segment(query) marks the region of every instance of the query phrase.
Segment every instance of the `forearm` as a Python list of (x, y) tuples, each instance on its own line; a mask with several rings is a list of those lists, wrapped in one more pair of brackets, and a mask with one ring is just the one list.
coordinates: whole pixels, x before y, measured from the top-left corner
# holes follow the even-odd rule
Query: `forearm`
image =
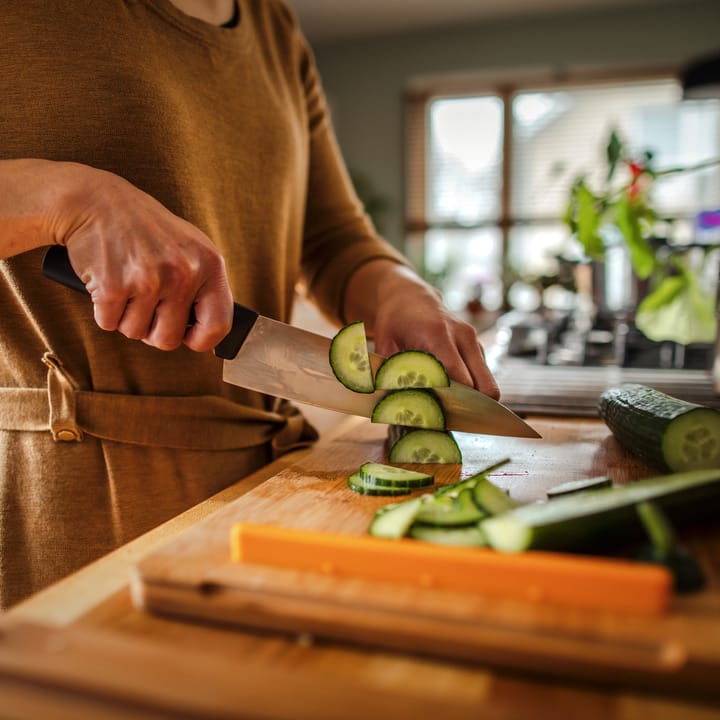
[(35, 248), (57, 242), (57, 224), (53, 208), (58, 206), (57, 197), (65, 190), (61, 188), (68, 164), (36, 159), (0, 160), (0, 257), (10, 257)]

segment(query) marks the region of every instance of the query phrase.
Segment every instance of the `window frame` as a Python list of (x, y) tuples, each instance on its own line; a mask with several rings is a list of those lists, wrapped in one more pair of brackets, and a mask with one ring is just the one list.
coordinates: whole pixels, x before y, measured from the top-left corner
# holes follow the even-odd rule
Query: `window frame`
[[(667, 81), (679, 82), (679, 69), (674, 66), (656, 66), (649, 68), (587, 68), (562, 72), (542, 69), (536, 70), (457, 76), (434, 76), (416, 79), (408, 85), (404, 98), (405, 148), (404, 201), (404, 230), (401, 248), (417, 266), (424, 256), (424, 238), (414, 256), (408, 245), (408, 238), (422, 236), (432, 229), (464, 229), (468, 230), (490, 227), (499, 229), (501, 240), (501, 261), (503, 274), (507, 273), (512, 228), (558, 221), (557, 217), (523, 218), (514, 216), (511, 203), (513, 130), (512, 104), (516, 95), (526, 92), (551, 92), (570, 87), (587, 87), (627, 83)], [(500, 208), (498, 219), (463, 225), (455, 222), (433, 222), (426, 217), (427, 148), (429, 109), (435, 100), (483, 96), (498, 96), (503, 106), (503, 127)], [(418, 269), (424, 272), (424, 266), (419, 264)]]

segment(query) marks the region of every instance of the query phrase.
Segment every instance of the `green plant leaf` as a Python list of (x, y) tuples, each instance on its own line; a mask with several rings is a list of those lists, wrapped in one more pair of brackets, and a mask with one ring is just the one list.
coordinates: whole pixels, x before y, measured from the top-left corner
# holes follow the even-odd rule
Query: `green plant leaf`
[(652, 273), (656, 265), (655, 253), (642, 232), (641, 220), (646, 217), (647, 207), (642, 203), (634, 203), (629, 200), (626, 195), (622, 195), (615, 205), (616, 223), (624, 238), (630, 253), (631, 262), (636, 275), (641, 279), (647, 279)]
[(610, 181), (613, 177), (616, 171), (617, 165), (622, 158), (622, 153), (623, 147), (622, 142), (617, 131), (612, 130), (610, 136), (606, 149), (606, 154), (609, 167), (608, 168), (607, 180)]
[(654, 291), (645, 297), (638, 307), (635, 319), (636, 327), (649, 339), (657, 342), (672, 341), (685, 345), (692, 343), (713, 343), (716, 335), (716, 320), (714, 310), (714, 297), (703, 290), (692, 273), (682, 268), (680, 274), (666, 277), (660, 282)]
[(604, 256), (604, 247), (602, 239), (599, 234), (599, 230), (601, 219), (598, 200), (583, 181), (577, 183), (575, 194), (575, 218), (577, 238), (589, 258), (600, 259)]

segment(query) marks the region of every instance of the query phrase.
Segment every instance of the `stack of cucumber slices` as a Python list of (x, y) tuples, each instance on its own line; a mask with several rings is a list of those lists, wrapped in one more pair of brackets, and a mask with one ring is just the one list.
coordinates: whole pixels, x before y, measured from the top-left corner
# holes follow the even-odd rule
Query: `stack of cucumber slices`
[(363, 322), (354, 322), (341, 329), (332, 340), (329, 355), (330, 366), (337, 379), (346, 387), (356, 392), (370, 393), (380, 390), (388, 391), (377, 404), (371, 418), (373, 422), (445, 431), (445, 416), (441, 403), (432, 388), (450, 386), (449, 377), (442, 363), (429, 352), (418, 350), (407, 350), (396, 353), (385, 359), (374, 374), (368, 351)]
[[(371, 418), (372, 422), (390, 425), (389, 438), (395, 433), (389, 456), (390, 463), (462, 463), (461, 452), (453, 436), (447, 431), (444, 409), (433, 388), (450, 386), (449, 376), (442, 363), (430, 353), (422, 350), (409, 350), (396, 353), (385, 359), (374, 374), (367, 346), (367, 341), (363, 322), (354, 322), (341, 329), (332, 340), (330, 348), (330, 365), (335, 375), (344, 386), (356, 392), (372, 393), (378, 390), (386, 391), (375, 406)], [(432, 475), (424, 474), (421, 483), (416, 471), (367, 462), (347, 480), (349, 487), (359, 493), (374, 495), (397, 495), (406, 494), (435, 483)]]
[(405, 469), (374, 462), (367, 462), (362, 465), (359, 470), (348, 478), (348, 486), (353, 490), (359, 493), (369, 495), (404, 495), (418, 489), (428, 487), (434, 483), (434, 479), (431, 474)]

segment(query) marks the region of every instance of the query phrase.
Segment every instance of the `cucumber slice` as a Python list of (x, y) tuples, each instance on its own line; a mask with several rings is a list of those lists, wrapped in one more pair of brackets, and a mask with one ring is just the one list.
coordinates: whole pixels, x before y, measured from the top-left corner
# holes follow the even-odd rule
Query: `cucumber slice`
[(389, 454), (389, 462), (406, 463), (462, 463), (462, 456), (459, 446), (450, 432), (435, 430), (414, 429), (408, 432), (394, 443)]
[(377, 511), (369, 527), (369, 534), (378, 537), (393, 539), (398, 539), (405, 536), (413, 522), (422, 502), (422, 497), (417, 497), (407, 501), (386, 506)]
[(570, 481), (554, 486), (547, 490), (547, 494), (548, 498), (560, 497), (559, 496), (582, 491), (599, 489), (612, 486), (612, 480), (607, 476), (599, 476), (591, 478)]
[(385, 359), (378, 369), (375, 376), (375, 389), (384, 389), (425, 388), (440, 387), (447, 387), (450, 383), (449, 377), (442, 363), (430, 353), (418, 350), (409, 350), (396, 353)]
[(373, 462), (367, 462), (362, 465), (359, 470), (359, 474), (364, 481), (379, 486), (410, 488), (426, 487), (433, 484), (434, 478), (430, 474)]
[(472, 489), (474, 502), (489, 515), (494, 515), (509, 511), (518, 506), (516, 502), (510, 498), (507, 492), (494, 484), (487, 477), (480, 477)]
[(351, 475), (347, 478), (347, 484), (350, 489), (360, 494), (375, 496), (394, 496), (409, 495), (413, 488), (406, 486), (390, 486), (377, 484), (369, 481), (358, 472)]
[(599, 398), (599, 413), (619, 442), (631, 452), (659, 467), (676, 472), (705, 469), (720, 468), (720, 411), (678, 399), (646, 386), (638, 384), (630, 384), (606, 390)]
[(366, 336), (363, 322), (354, 322), (343, 327), (332, 339), (329, 351), (329, 360), (332, 371), (340, 382), (348, 388), (356, 392), (371, 393), (375, 390), (371, 366), (368, 353)]
[(487, 513), (476, 504), (473, 498), (473, 488), (468, 487), (462, 490), (455, 497), (451, 494), (425, 497), (415, 517), (415, 522), (442, 527), (467, 525), (472, 523), (476, 523), (486, 517)]
[(467, 547), (482, 547), (488, 545), (485, 536), (478, 524), (461, 527), (436, 527), (427, 525), (413, 524), (409, 531), (409, 536), (414, 539), (437, 544)]
[(373, 411), (371, 421), (377, 423), (386, 423), (392, 425), (400, 425), (438, 430), (445, 430), (445, 418), (443, 410), (438, 399), (430, 390), (419, 389), (391, 390), (378, 402)]
[(538, 549), (579, 551), (594, 547), (605, 548), (612, 542), (621, 542), (631, 539), (640, 529), (634, 506), (644, 501), (654, 501), (665, 510), (692, 511), (699, 515), (712, 509), (720, 495), (720, 470), (700, 470), (656, 477), (588, 492), (570, 494), (544, 503), (532, 503), (484, 520), (481, 526), (491, 546), (501, 551), (516, 552), (534, 548)]

